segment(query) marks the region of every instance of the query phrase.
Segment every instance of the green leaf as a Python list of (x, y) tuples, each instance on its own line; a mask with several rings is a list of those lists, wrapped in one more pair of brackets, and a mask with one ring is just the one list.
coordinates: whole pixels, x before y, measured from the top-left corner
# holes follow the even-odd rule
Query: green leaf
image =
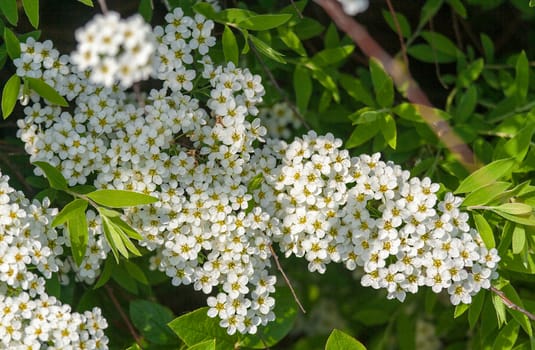
[(92, 192), (96, 190), (95, 186), (91, 185), (76, 185), (78, 186), (71, 187), (70, 190), (71, 191), (75, 193), (82, 194), (86, 194)]
[(309, 103), (313, 88), (312, 81), (309, 71), (304, 67), (300, 65), (297, 65), (294, 70), (293, 75), (293, 85), (296, 97), (296, 104), (299, 110), (303, 113), (307, 111)]
[(444, 55), (448, 55), (454, 58), (463, 57), (464, 53), (458, 49), (456, 45), (446, 36), (437, 32), (429, 31), (423, 31), (421, 34), (422, 36), (432, 48), (434, 50), (443, 54)]
[(445, 53), (436, 49), (432, 46), (428, 44), (415, 44), (407, 47), (407, 52), (410, 56), (415, 58), (423, 62), (430, 63), (451, 63), (457, 61), (457, 56), (450, 53)]
[(141, 256), (142, 254), (134, 244), (129, 238), (121, 229), (116, 226), (117, 231), (123, 243), (127, 250), (136, 256)]
[(104, 265), (103, 269), (99, 277), (99, 278), (93, 287), (93, 289), (97, 289), (104, 285), (111, 277), (113, 273), (115, 265), (116, 266), (115, 260), (114, 260), (108, 257), (105, 262)]
[(349, 57), (354, 50), (355, 46), (353, 45), (347, 45), (334, 48), (328, 48), (321, 51), (315, 54), (311, 59), (313, 63), (319, 67), (323, 67), (335, 64)]
[(41, 79), (33, 78), (29, 77), (25, 77), (24, 80), (28, 82), (29, 87), (42, 97), (52, 103), (60, 106), (67, 107), (68, 104), (64, 97), (60, 95), (57, 91)]
[(493, 41), (492, 40), (489, 36), (481, 32), (480, 36), (481, 44), (483, 48), (485, 60), (489, 63), (493, 62), (495, 50)]
[(512, 185), (508, 182), (502, 182), (498, 181), (481, 187), (467, 194), (462, 204), (465, 207), (481, 205), (484, 205), (494, 200), (504, 192), (508, 188)]
[(473, 191), (483, 186), (493, 183), (498, 179), (506, 175), (513, 167), (516, 163), (514, 159), (509, 158), (507, 159), (503, 159), (497, 160), (477, 170), (464, 179), (454, 193), (456, 194), (461, 193), (465, 193)]
[(436, 14), (443, 4), (443, 0), (428, 0), (422, 8), (420, 15), (420, 19), (419, 22), (418, 27), (421, 28)]
[(476, 226), (476, 228), (482, 239), (488, 249), (495, 248), (495, 241), (493, 232), (491, 227), (485, 218), (480, 214), (473, 214), (473, 218)]
[(212, 5), (206, 2), (198, 2), (193, 6), (193, 10), (198, 13), (204, 16), (208, 19), (214, 19), (217, 17), (217, 13), (215, 11)]
[(512, 250), (513, 254), (517, 254), (521, 253), (525, 246), (526, 242), (526, 233), (525, 228), (521, 225), (516, 225), (513, 232), (512, 241)]
[(477, 80), (483, 71), (485, 63), (484, 58), (479, 58), (467, 65), (464, 69), (459, 72), (457, 79), (457, 84), (465, 88), (471, 87), (471, 83)]
[(528, 226), (535, 226), (535, 216), (533, 215), (527, 216), (522, 216), (512, 215), (503, 211), (495, 210), (494, 212), (499, 215), (506, 219), (515, 223), (516, 223)]
[(345, 148), (353, 148), (361, 145), (375, 136), (379, 131), (379, 127), (377, 122), (372, 122), (374, 123), (360, 124), (355, 128), (350, 136), (347, 140), (345, 144)]
[(530, 8), (531, 7), (535, 7), (535, 0), (530, 0), (529, 3)]
[(461, 303), (461, 304), (456, 305), (454, 312), (454, 318), (458, 318), (468, 310), (470, 306), (470, 304), (465, 304)]
[(475, 325), (478, 320), (485, 301), (486, 291), (480, 291), (479, 293), (472, 297), (472, 302), (469, 310), (468, 317), (470, 329), (473, 329)]
[[(404, 38), (409, 38), (412, 33), (409, 21), (407, 19), (403, 14), (399, 13), (395, 13), (399, 26), (401, 33)], [(382, 14), (389, 27), (397, 34), (398, 30), (393, 17), (390, 12), (386, 10), (382, 10)]]
[(274, 310), (273, 311), (276, 316), (275, 320), (264, 327), (260, 327), (256, 335), (245, 335), (240, 341), (240, 345), (245, 348), (262, 349), (275, 346), (278, 343), (292, 330), (294, 324), (298, 313), (297, 306), (289, 288), (281, 287), (277, 287), (276, 291), (273, 296), (276, 301)]
[(139, 291), (138, 285), (134, 279), (128, 274), (122, 264), (118, 264), (115, 269), (113, 274), (111, 278), (118, 284), (123, 288), (132, 294), (138, 295)]
[(68, 186), (66, 180), (60, 171), (56, 168), (45, 162), (40, 161), (32, 163), (39, 167), (43, 172), (47, 178), (50, 185), (53, 189), (62, 190), (66, 190)]
[[(524, 330), (528, 336), (532, 337), (533, 333), (532, 329), (531, 322), (526, 315), (519, 311), (507, 307), (507, 312), (511, 315)], [(510, 301), (522, 308), (524, 308), (524, 304), (515, 289), (512, 285), (508, 283), (501, 289), (505, 294)]]
[(130, 318), (135, 326), (149, 342), (160, 345), (175, 344), (177, 339), (167, 324), (172, 321), (174, 317), (172, 311), (158, 303), (146, 300), (135, 300), (130, 302), (129, 311)]
[(515, 69), (516, 72), (515, 77), (515, 91), (517, 95), (521, 101), (525, 101), (528, 93), (530, 76), (529, 61), (525, 52), (526, 51), (521, 51), (517, 59)]
[(236, 38), (232, 30), (225, 24), (224, 31), (222, 36), (223, 50), (224, 56), (226, 61), (232, 62), (236, 65), (238, 65), (239, 55), (239, 50)]
[(501, 147), (497, 149), (496, 156), (498, 158), (512, 157), (520, 162), (524, 159), (528, 152), (530, 148), (532, 136), (535, 131), (535, 123), (532, 122), (519, 131), (514, 137), (509, 140)]
[(5, 85), (2, 92), (2, 115), (5, 120), (13, 111), (17, 101), (20, 89), (20, 78), (15, 74), (10, 77), (10, 78)]
[(305, 17), (298, 22), (293, 28), (295, 32), (301, 40), (306, 40), (312, 38), (321, 34), (324, 30), (324, 26), (318, 21), (308, 17)]
[(192, 346), (203, 341), (216, 339), (216, 349), (220, 350), (235, 349), (239, 346), (239, 338), (236, 334), (232, 335), (228, 335), (225, 329), (219, 326), (219, 319), (215, 318), (211, 318), (207, 315), (208, 307), (204, 307), (181, 316), (168, 323), (168, 325), (174, 333), (178, 335), (187, 346)]
[(115, 190), (101, 189), (87, 194), (87, 197), (99, 204), (105, 206), (113, 208), (121, 208), (154, 203), (159, 201), (157, 198), (141, 193), (122, 190)]
[(16, 26), (17, 26), (18, 22), (18, 15), (17, 0), (4, 0), (0, 1), (0, 9), (4, 15), (11, 25)]
[(81, 213), (85, 213), (88, 203), (85, 199), (75, 199), (67, 204), (56, 216), (51, 223), (51, 227), (55, 227), (63, 224), (73, 217)]
[(394, 119), (390, 114), (386, 114), (384, 117), (380, 119), (380, 123), (381, 132), (384, 138), (387, 143), (392, 149), (396, 149), (397, 141), (397, 134), (396, 123)]
[(139, 14), (144, 18), (147, 23), (150, 23), (152, 19), (153, 13), (153, 0), (141, 0), (138, 9)]
[[(229, 8), (215, 14), (213, 20), (220, 23), (225, 24), (231, 23), (236, 24), (249, 18), (258, 15), (255, 12), (240, 8)], [(242, 27), (241, 29), (247, 30)]]
[(349, 335), (335, 328), (331, 333), (326, 343), (325, 350), (366, 350), (365, 346), (357, 340)]
[(74, 261), (79, 267), (84, 257), (88, 242), (88, 227), (85, 212), (79, 209), (76, 214), (68, 219), (67, 223), (69, 234), (69, 238), (71, 245), (71, 249)]
[(119, 263), (119, 253), (127, 258), (128, 258), (128, 253), (126, 248), (123, 243), (122, 239), (116, 229), (110, 222), (108, 217), (102, 215), (102, 228), (106, 239), (114, 256), (116, 262)]
[(23, 7), (27, 17), (31, 25), (36, 29), (38, 28), (39, 24), (39, 0), (22, 0)]
[(139, 282), (146, 285), (150, 285), (142, 269), (130, 260), (125, 260), (122, 262), (126, 270), (129, 274), (132, 277)]
[(93, 7), (94, 7), (93, 0), (77, 0), (80, 2), (88, 6)]
[(447, 2), (454, 10), (458, 15), (465, 19), (466, 19), (467, 15), (467, 13), (466, 9), (461, 1), (462, 0), (447, 0)]
[[(140, 240), (144, 239), (143, 238), (137, 231), (124, 221), (118, 216), (112, 216), (114, 217), (109, 217), (110, 220), (115, 226), (129, 237), (135, 239)], [(101, 209), (103, 208), (98, 208)]]
[(325, 87), (332, 96), (336, 102), (340, 102), (339, 90), (338, 92), (338, 87), (333, 77), (320, 67), (316, 65), (312, 62), (307, 62), (306, 67), (310, 69), (312, 72), (314, 79), (320, 83), (321, 85)]
[(369, 64), (370, 62), (370, 71), (373, 85), (377, 101), (380, 106), (385, 108), (392, 106), (394, 100), (394, 96), (393, 83), (391, 78), (386, 72), (380, 61), (374, 58), (371, 58)]
[(285, 64), (286, 62), (283, 57), (284, 55), (281, 53), (275, 50), (270, 46), (260, 39), (252, 35), (247, 36), (251, 42), (256, 48), (260, 53), (269, 58), (280, 63)]
[(340, 39), (337, 26), (336, 26), (334, 22), (331, 22), (328, 27), (325, 34), (324, 41), (324, 47), (327, 48), (335, 48), (339, 46), (340, 46)]
[(306, 56), (307, 54), (305, 49), (301, 41), (295, 32), (285, 27), (279, 27), (278, 30), (279, 37), (286, 46), (301, 56)]
[(13, 60), (20, 57), (21, 52), (20, 48), (20, 44), (19, 40), (15, 34), (7, 27), (4, 28), (4, 34), (3, 32), (6, 47), (9, 57)]
[(210, 340), (207, 340), (196, 344), (188, 348), (187, 350), (216, 350), (216, 340), (214, 339)]
[(514, 320), (510, 320), (505, 327), (503, 327), (497, 335), (492, 350), (505, 350), (512, 349), (515, 343), (518, 336), (519, 330), (519, 324)]
[(404, 102), (394, 107), (392, 110), (395, 114), (401, 118), (412, 122), (423, 123), (424, 121), (421, 114), (420, 110), (420, 106), (412, 103)]
[(243, 28), (248, 30), (259, 31), (269, 30), (280, 26), (288, 21), (293, 16), (290, 14), (267, 14), (265, 15), (257, 15), (249, 17), (237, 23), (238, 27)]
[(492, 207), (493, 210), (502, 212), (507, 214), (514, 215), (518, 215), (523, 216), (531, 214), (533, 210), (531, 206), (523, 203), (505, 203), (499, 206)]
[(456, 112), (454, 117), (456, 121), (462, 122), (466, 121), (474, 112), (477, 105), (478, 97), (477, 89), (475, 86), (471, 85), (461, 97), (459, 103), (456, 109)]

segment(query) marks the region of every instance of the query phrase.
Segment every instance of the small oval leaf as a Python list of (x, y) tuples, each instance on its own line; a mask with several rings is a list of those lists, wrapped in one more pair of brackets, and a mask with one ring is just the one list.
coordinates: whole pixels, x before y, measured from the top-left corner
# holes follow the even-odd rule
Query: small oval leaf
[(122, 190), (113, 190), (103, 189), (101, 190), (97, 190), (88, 194), (87, 193), (87, 197), (99, 204), (105, 206), (113, 208), (121, 208), (154, 203), (158, 201), (157, 198), (140, 193)]
[(52, 103), (60, 106), (67, 107), (68, 104), (64, 97), (60, 95), (57, 91), (41, 79), (34, 78), (28, 77), (23, 78), (28, 82), (29, 87), (42, 97)]
[(326, 343), (325, 350), (366, 350), (365, 346), (357, 340), (349, 335), (335, 328), (331, 333)]
[(68, 187), (67, 181), (59, 170), (46, 162), (39, 161), (32, 163), (39, 167), (44, 173), (48, 180), (50, 185), (53, 189), (62, 190), (66, 190)]
[(19, 93), (20, 87), (20, 79), (17, 75), (12, 75), (5, 85), (2, 94), (2, 113), (4, 120), (12, 113), (17, 101)]

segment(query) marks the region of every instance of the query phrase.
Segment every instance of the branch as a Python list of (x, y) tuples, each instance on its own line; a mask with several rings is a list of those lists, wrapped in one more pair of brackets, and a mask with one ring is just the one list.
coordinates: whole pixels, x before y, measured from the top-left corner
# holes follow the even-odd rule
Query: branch
[(495, 287), (491, 286), (490, 290), (496, 294), (501, 298), (503, 303), (509, 308), (516, 311), (520, 312), (525, 315), (531, 320), (535, 321), (535, 315), (531, 313), (523, 308), (517, 305), (508, 298), (503, 291), (499, 290)]
[(136, 343), (141, 347), (142, 343), (142, 339), (141, 338), (137, 333), (135, 329), (130, 321), (128, 317), (123, 310), (119, 302), (115, 296), (113, 292), (113, 289), (108, 285), (103, 285), (106, 290), (112, 302), (126, 325), (128, 329), (128, 330), (133, 337)]
[(293, 288), (281, 265), (278, 259), (278, 257), (271, 244), (269, 246), (272, 255), (275, 261), (277, 268), (281, 273), (293, 296), (296, 302), (303, 313), (306, 314), (306, 311), (302, 305)]
[(407, 99), (415, 105), (424, 120), (431, 128), (439, 138), (465, 168), (472, 172), (478, 168), (475, 157), (472, 151), (466, 144), (452, 129), (448, 123), (444, 120), (434, 111), (433, 106), (427, 96), (410, 74), (406, 65), (390, 56), (370, 35), (365, 28), (351, 17), (345, 14), (339, 3), (333, 0), (315, 0), (333, 20), (339, 28), (351, 38), (368, 57), (373, 57), (379, 60), (383, 65), (392, 78), (398, 89)]
[(106, 0), (98, 0), (98, 2), (101, 8), (102, 13), (105, 15), (108, 13), (108, 8), (106, 2)]
[(393, 21), (395, 25), (397, 34), (398, 34), (398, 38), (400, 42), (400, 46), (403, 57), (404, 63), (406, 67), (409, 67), (409, 62), (406, 50), (406, 46), (404, 42), (403, 36), (399, 22), (394, 8), (391, 2), (391, 0), (387, 0), (387, 4), (390, 12), (392, 16)]

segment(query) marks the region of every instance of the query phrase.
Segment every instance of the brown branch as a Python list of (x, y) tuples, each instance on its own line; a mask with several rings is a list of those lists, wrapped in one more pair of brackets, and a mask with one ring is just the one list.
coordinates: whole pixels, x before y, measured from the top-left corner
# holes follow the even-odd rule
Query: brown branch
[(466, 144), (452, 129), (449, 124), (440, 117), (436, 112), (427, 96), (410, 74), (406, 66), (401, 62), (391, 57), (370, 35), (365, 28), (351, 17), (345, 14), (339, 3), (333, 0), (315, 0), (333, 20), (339, 28), (349, 36), (360, 48), (368, 57), (373, 57), (379, 60), (383, 65), (392, 78), (398, 89), (407, 99), (415, 105), (424, 120), (431, 128), (445, 145), (465, 168), (470, 171), (477, 169), (476, 159), (472, 151)]
[(306, 314), (306, 310), (305, 310), (296, 294), (294, 289), (286, 274), (285, 273), (280, 264), (278, 257), (271, 244), (269, 246), (272, 255), (276, 264), (277, 268), (281, 273), (292, 294), (294, 298), (294, 299), (303, 313)]
[(137, 333), (134, 327), (130, 321), (128, 317), (123, 310), (119, 302), (115, 296), (113, 292), (113, 289), (108, 285), (103, 285), (106, 290), (112, 302), (126, 325), (128, 329), (128, 330), (133, 337), (136, 343), (141, 347), (142, 345), (142, 339)]
[(525, 315), (530, 319), (534, 321), (535, 321), (535, 315), (521, 307), (517, 305), (508, 298), (503, 291), (500, 290), (495, 287), (491, 286), (490, 290), (500, 297), (505, 306), (506, 306), (511, 309), (520, 312)]
[(391, 0), (386, 0), (388, 7), (393, 19), (400, 44), (401, 51), (403, 56), (404, 63), (408, 70), (409, 65), (409, 62), (407, 54), (406, 47), (401, 29), (395, 10), (391, 2)]
[(106, 2), (106, 0), (98, 0), (98, 2), (101, 8), (101, 10), (105, 16), (108, 12), (108, 8)]

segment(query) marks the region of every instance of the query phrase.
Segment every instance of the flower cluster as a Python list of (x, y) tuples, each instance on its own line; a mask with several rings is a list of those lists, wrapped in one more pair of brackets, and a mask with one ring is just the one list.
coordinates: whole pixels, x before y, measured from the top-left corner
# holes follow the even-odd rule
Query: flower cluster
[(263, 150), (255, 160), (256, 164), (272, 164), (261, 172), (266, 180), (259, 192), (254, 193), (254, 198), (272, 217), (280, 219), (280, 224), (272, 233), (274, 241), (278, 242), (283, 252), (288, 256), (293, 254), (309, 261), (309, 271), (324, 272), (329, 262), (342, 262), (350, 271), (360, 266), (365, 271), (360, 283), (377, 289), (382, 288), (388, 290), (388, 298), (396, 298), (403, 301), (407, 292), (415, 294), (420, 286), (429, 286), (436, 293), (447, 289), (452, 304), (471, 303), (471, 297), (482, 288), (489, 288), (491, 280), (498, 276), (495, 272), (499, 258), (495, 248), (488, 251), (477, 232), (468, 225), (468, 215), (459, 210), (462, 199), (447, 193), (442, 201), (437, 200), (438, 185), (428, 179), (410, 178), (409, 172), (390, 162), (381, 162), (379, 154), (350, 157), (348, 151), (339, 149), (343, 142), (329, 134), (323, 137), (310, 132), (289, 144), (283, 141), (270, 142), (270, 151)]
[[(168, 274), (174, 285), (190, 284), (208, 294), (217, 288), (222, 292), (207, 301), (212, 307), (210, 315), (218, 315), (229, 332), (256, 332), (257, 327), (273, 319), (275, 277), (269, 274), (270, 258), (269, 239), (265, 233), (268, 218), (260, 207), (252, 208), (249, 203), (252, 198), (248, 191), (251, 170), (250, 157), (266, 130), (254, 116), (258, 114), (257, 104), (262, 101), (264, 90), (259, 77), (232, 65), (215, 67), (206, 53), (215, 40), (210, 34), (214, 23), (197, 14), (194, 18), (184, 16), (180, 8), (166, 16), (167, 26), (153, 29), (158, 44), (155, 60), (155, 77), (164, 80), (161, 90), (152, 90), (142, 104), (121, 90), (91, 84), (69, 65), (64, 78), (50, 80), (51, 85), (64, 95), (71, 89), (62, 85), (63, 81), (75, 81), (78, 93), (72, 97), (76, 104), (73, 114), (37, 101), (25, 108), (26, 118), (19, 122), (19, 135), (24, 142), (32, 161), (41, 160), (57, 166), (72, 185), (86, 183), (89, 176), (94, 174), (96, 187), (132, 190), (157, 196), (161, 201), (150, 207), (130, 209), (127, 219), (144, 237), (138, 244), (156, 252), (153, 265)], [(88, 211), (90, 231), (87, 253), (80, 267), (72, 266), (79, 278), (90, 284), (99, 273), (100, 263), (110, 251), (98, 232), (100, 218)], [(199, 81), (209, 89), (208, 110), (201, 108), (199, 101), (182, 93), (191, 90)], [(28, 42), (22, 58), (31, 50), (40, 43)], [(41, 64), (36, 70), (45, 69)]]
[[(112, 88), (92, 83), (48, 42), (27, 41), (21, 48), (21, 58), (15, 62), (19, 75), (41, 77), (75, 105), (72, 113), (47, 104), (32, 95), (32, 104), (25, 108), (25, 119), (19, 121), (19, 134), (32, 161), (44, 161), (58, 167), (70, 185), (85, 184), (90, 178), (96, 187), (138, 191), (155, 196), (160, 200), (153, 205), (128, 209), (125, 218), (144, 237), (138, 243), (153, 252), (151, 266), (166, 273), (174, 285), (189, 284), (206, 294), (217, 293), (208, 297), (209, 315), (220, 318), (220, 323), (230, 333), (255, 333), (258, 327), (274, 319), (275, 276), (269, 273), (273, 242), (286, 254), (306, 258), (311, 271), (323, 272), (329, 262), (342, 262), (350, 269), (363, 268), (363, 284), (388, 290), (389, 296), (402, 300), (407, 292), (413, 293), (421, 286), (430, 286), (437, 292), (447, 288), (453, 303), (466, 302), (481, 288), (488, 288), (498, 260), (495, 250), (487, 251), (477, 233), (467, 225), (468, 215), (459, 211), (460, 199), (448, 194), (440, 203), (437, 196), (438, 186), (427, 179), (412, 179), (399, 166), (381, 161), (378, 155), (351, 158), (348, 152), (340, 149), (342, 142), (331, 135), (318, 136), (312, 132), (291, 143), (264, 138), (266, 130), (257, 117), (264, 92), (259, 76), (230, 64), (216, 67), (208, 54), (215, 41), (211, 33), (214, 23), (199, 15), (191, 18), (176, 9), (165, 17), (167, 24), (153, 29), (156, 54), (151, 58), (152, 77), (162, 81), (162, 88), (151, 90), (148, 96), (127, 94), (124, 85)], [(99, 275), (101, 262), (108, 257), (109, 248), (100, 233), (100, 217), (88, 211), (89, 247), (81, 267), (72, 267), (80, 279), (90, 283)], [(31, 58), (45, 46), (52, 61)], [(200, 96), (207, 96), (203, 101), (191, 96)]]
[(115, 12), (109, 12), (104, 15), (98, 15), (83, 28), (78, 29), (75, 33), (76, 39), (78, 43), (76, 51), (71, 56), (74, 63), (80, 71), (90, 70), (89, 78), (92, 82), (110, 87), (117, 82), (127, 88), (137, 81), (147, 79), (152, 71), (152, 57), (155, 48), (153, 43), (151, 28), (140, 15), (135, 15), (125, 20), (121, 20), (119, 14)]
[(303, 123), (289, 105), (285, 102), (279, 102), (268, 108), (262, 108), (260, 111), (260, 116), (267, 130), (267, 135), (273, 139), (280, 139), (289, 140), (296, 130), (303, 126)]
[(42, 343), (57, 348), (79, 348), (106, 349), (108, 340), (102, 331), (108, 326), (98, 308), (82, 313), (72, 312), (68, 305), (62, 305), (60, 301), (46, 294), (45, 289), (45, 278), (52, 278), (52, 273), (62, 271), (63, 263), (59, 257), (62, 253), (66, 240), (63, 235), (50, 228), (50, 223), (57, 210), (48, 207), (50, 201), (46, 200), (42, 204), (36, 201), (31, 203), (22, 192), (18, 192), (9, 186), (7, 176), (0, 175), (0, 311), (0, 347), (12, 349), (40, 349)]

